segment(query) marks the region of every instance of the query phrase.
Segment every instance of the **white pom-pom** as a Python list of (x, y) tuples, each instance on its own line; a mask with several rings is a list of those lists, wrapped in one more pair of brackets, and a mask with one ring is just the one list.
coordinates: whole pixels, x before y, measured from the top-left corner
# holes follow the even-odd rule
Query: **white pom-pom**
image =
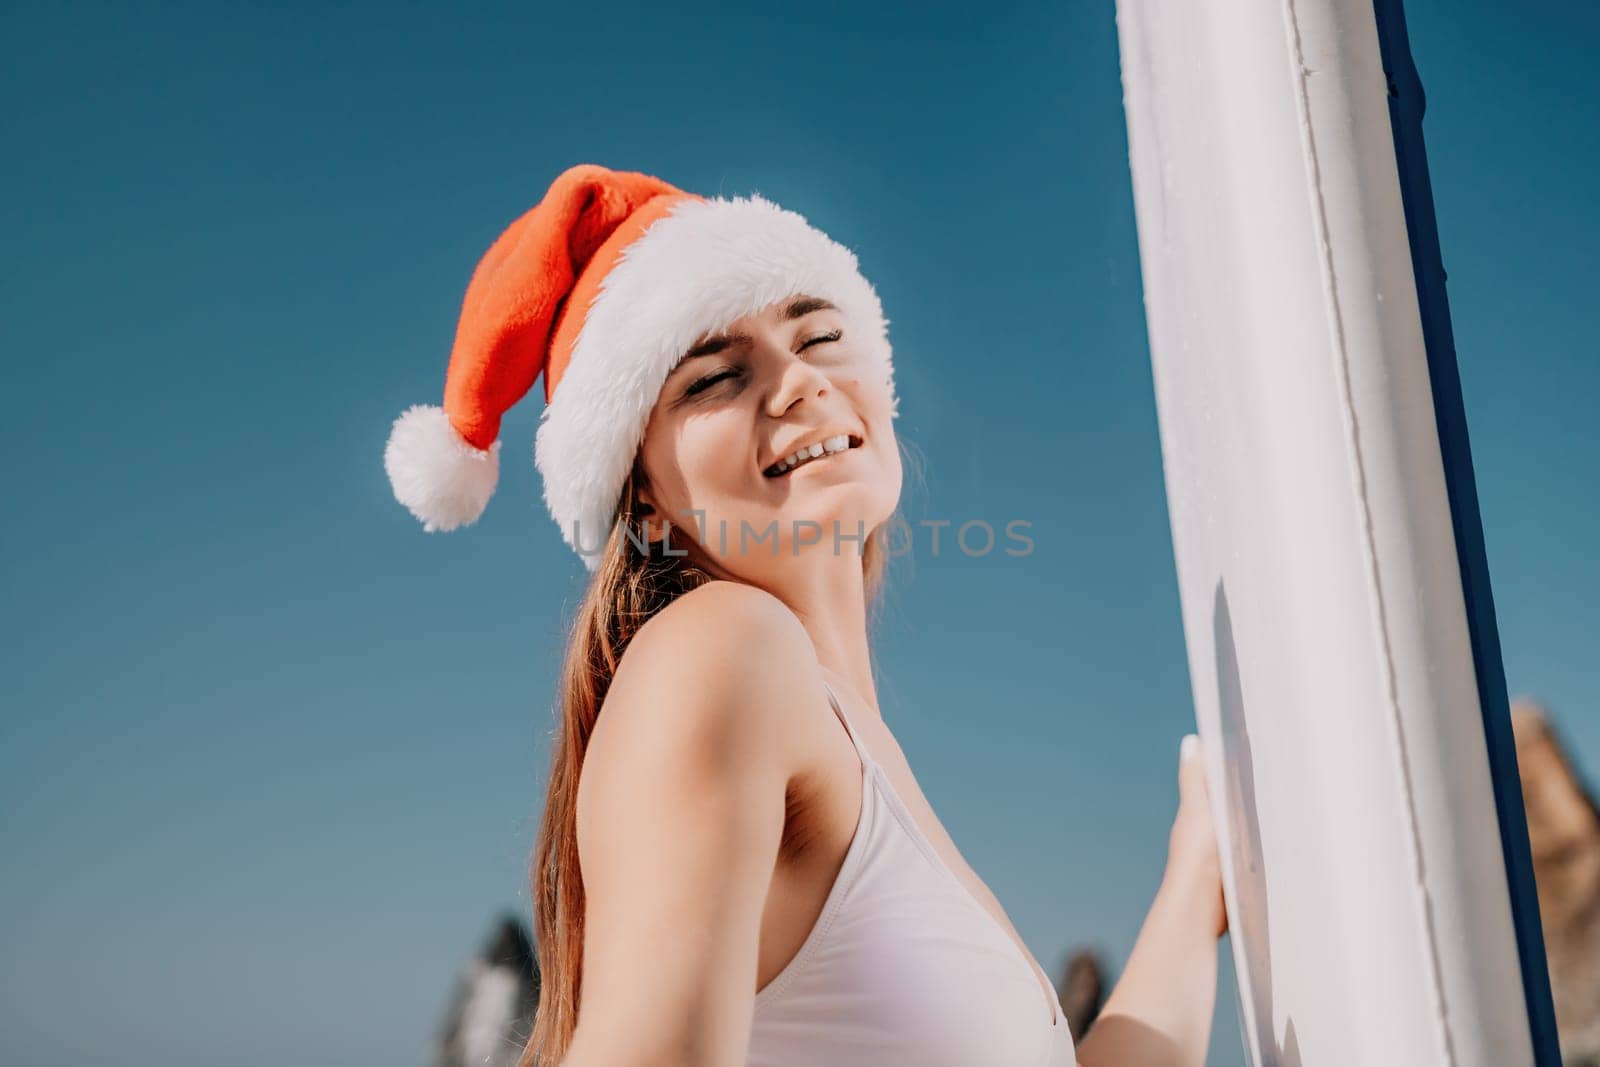
[(397, 499), (422, 521), (427, 532), (448, 531), (474, 522), (481, 516), (497, 484), (500, 443), (497, 439), (488, 450), (480, 450), (463, 439), (450, 422), (443, 408), (431, 405), (414, 405), (395, 420), (385, 451), (385, 467)]

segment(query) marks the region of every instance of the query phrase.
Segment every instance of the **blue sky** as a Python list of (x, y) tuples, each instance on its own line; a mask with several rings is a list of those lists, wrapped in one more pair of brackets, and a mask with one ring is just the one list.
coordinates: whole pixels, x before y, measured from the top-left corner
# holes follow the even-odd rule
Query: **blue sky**
[[(531, 455), (540, 391), (507, 418), (501, 488), (477, 527), (430, 536), (391, 497), (380, 459), (390, 421), (410, 402), (436, 402), (466, 278), (490, 240), (572, 162), (647, 170), (698, 193), (764, 193), (856, 248), (892, 319), (904, 436), (926, 459), (908, 514), (1032, 524), (1032, 556), (919, 555), (898, 573), (880, 639), (882, 706), (933, 804), (1048, 970), (1085, 942), (1121, 965), (1158, 879), (1176, 794), (1177, 743), (1192, 719), (1146, 346), (1112, 9), (1078, 3), (971, 5), (612, 5), (600, 19), (569, 5), (58, 6), (11, 14), (4, 49), (3, 362), (9, 518), (0, 529), (4, 715), (0, 719), (0, 1027), (9, 1063), (418, 1063), (458, 968), (503, 908), (526, 914), (525, 865), (537, 822), (560, 643), (585, 573), (544, 512)], [(1593, 327), (1600, 110), (1587, 64), (1600, 17), (1575, 5), (1530, 16), (1498, 4), (1410, 3), (1412, 45), (1428, 95), (1427, 143), (1510, 688), (1546, 699), (1586, 764), (1600, 769), (1600, 671), (1595, 670), (1600, 363)], [(1223, 970), (1212, 1063), (1241, 1063), (1228, 967)]]

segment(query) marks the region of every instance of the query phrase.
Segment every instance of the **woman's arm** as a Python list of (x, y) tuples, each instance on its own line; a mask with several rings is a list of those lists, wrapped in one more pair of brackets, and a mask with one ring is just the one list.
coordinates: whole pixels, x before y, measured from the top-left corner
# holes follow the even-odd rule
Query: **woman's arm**
[(1081, 1067), (1186, 1067), (1203, 1065), (1209, 1041), (1216, 989), (1217, 941), (1227, 928), (1216, 841), (1207, 793), (1204, 766), (1197, 737), (1185, 743), (1179, 771), (1180, 805), (1169, 838), (1168, 865), (1122, 976), (1077, 1051)]
[(798, 619), (761, 590), (715, 582), (677, 600), (635, 634), (611, 684), (585, 758), (577, 799), (578, 842), (586, 896), (582, 984), (577, 1025), (562, 1067), (738, 1067), (747, 1056), (757, 975), (760, 923), (780, 844), (792, 753), (782, 725), (796, 703), (815, 696), (814, 666), (807, 675), (801, 657), (811, 648)]

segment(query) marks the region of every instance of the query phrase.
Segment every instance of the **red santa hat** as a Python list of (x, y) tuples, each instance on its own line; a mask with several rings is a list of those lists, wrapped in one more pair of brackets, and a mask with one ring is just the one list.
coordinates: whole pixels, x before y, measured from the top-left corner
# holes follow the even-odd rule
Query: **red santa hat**
[(562, 172), (539, 203), (512, 223), (481, 259), (468, 285), (444, 384), (444, 406), (413, 405), (395, 421), (385, 451), (385, 466), (396, 496), (431, 532), (451, 530), (478, 520), (497, 484), (501, 419), (543, 373), (546, 402), (536, 436), (535, 459), (549, 512), (591, 572), (613, 524), (621, 493), (661, 388), (677, 361), (697, 340), (785, 298), (805, 294), (827, 299), (842, 311), (864, 353), (881, 372), (897, 415), (887, 323), (876, 292), (859, 271), (855, 255), (795, 214), (757, 195), (730, 199), (697, 197), (649, 175), (583, 164)]

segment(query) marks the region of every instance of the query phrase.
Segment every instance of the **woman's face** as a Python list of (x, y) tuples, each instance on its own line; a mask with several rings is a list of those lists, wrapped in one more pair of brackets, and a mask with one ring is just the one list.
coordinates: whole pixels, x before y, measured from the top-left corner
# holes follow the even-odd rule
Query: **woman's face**
[[(893, 513), (901, 490), (902, 470), (892, 427), (891, 398), (879, 366), (867, 356), (844, 314), (825, 300), (800, 295), (776, 303), (695, 344), (668, 377), (647, 423), (640, 453), (647, 480), (639, 495), (653, 509), (651, 539), (661, 536), (653, 520), (671, 520), (670, 549), (681, 552), (691, 540), (724, 570), (746, 578), (775, 571), (802, 552), (859, 558), (866, 536)], [(836, 448), (843, 437), (847, 447), (787, 467), (787, 458), (810, 444)]]

